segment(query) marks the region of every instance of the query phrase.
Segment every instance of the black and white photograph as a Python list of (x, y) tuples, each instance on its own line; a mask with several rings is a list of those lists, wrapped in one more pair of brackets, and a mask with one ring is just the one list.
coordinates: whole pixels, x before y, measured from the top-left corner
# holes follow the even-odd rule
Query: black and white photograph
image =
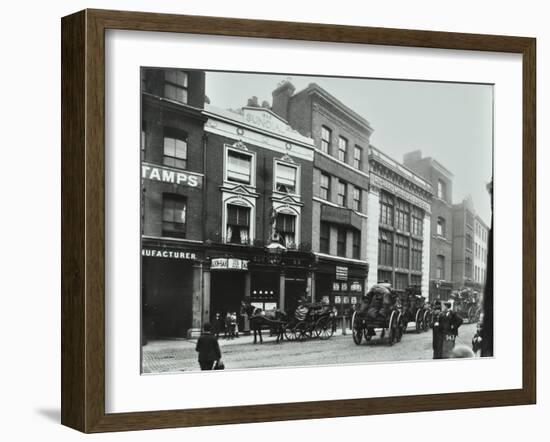
[(141, 374), (151, 374), (423, 361), (444, 364), (446, 359), (493, 357), (492, 212), (494, 88), (492, 84), (339, 77), (285, 73), (233, 72), (167, 67), (141, 67), (141, 195)]

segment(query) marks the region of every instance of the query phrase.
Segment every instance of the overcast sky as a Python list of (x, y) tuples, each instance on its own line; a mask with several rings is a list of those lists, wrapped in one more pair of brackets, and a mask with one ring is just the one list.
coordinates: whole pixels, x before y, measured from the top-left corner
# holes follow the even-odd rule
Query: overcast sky
[(490, 223), (490, 201), (486, 186), (492, 176), (492, 145), (493, 91), (490, 85), (424, 82), (287, 75), (206, 72), (206, 93), (216, 107), (235, 109), (246, 105), (248, 97), (257, 96), (260, 103), (266, 99), (271, 105), (273, 90), (282, 79), (289, 78), (298, 92), (312, 82), (317, 83), (349, 107), (369, 121), (374, 130), (371, 143), (401, 163), (404, 153), (418, 149), (422, 151), (423, 156), (430, 156), (436, 159), (454, 174), (453, 187), (453, 203), (459, 202), (468, 195), (472, 196), (476, 211), (486, 223)]

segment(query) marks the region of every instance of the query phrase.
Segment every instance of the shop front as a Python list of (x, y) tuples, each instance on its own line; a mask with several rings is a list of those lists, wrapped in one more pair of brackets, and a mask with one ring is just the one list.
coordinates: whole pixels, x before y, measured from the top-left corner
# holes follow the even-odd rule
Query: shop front
[(195, 246), (167, 242), (160, 240), (151, 241), (143, 240), (142, 246), (141, 286), (142, 296), (142, 333), (145, 340), (154, 339), (188, 337), (190, 330), (200, 326), (200, 310), (202, 264), (200, 259), (202, 251)]
[(338, 316), (349, 318), (353, 311), (354, 307), (360, 300), (365, 291), (366, 280), (368, 273), (368, 268), (367, 264), (359, 264), (327, 259), (319, 259), (315, 272), (315, 300), (336, 308)]

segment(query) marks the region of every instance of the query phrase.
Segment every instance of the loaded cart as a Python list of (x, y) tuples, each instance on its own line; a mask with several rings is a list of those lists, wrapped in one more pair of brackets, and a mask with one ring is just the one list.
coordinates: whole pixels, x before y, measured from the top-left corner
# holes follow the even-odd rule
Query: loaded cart
[(376, 330), (379, 330), (381, 340), (387, 338), (387, 342), (390, 346), (401, 340), (402, 334), (402, 328), (400, 325), (402, 320), (401, 303), (399, 295), (393, 291), (390, 284), (375, 284), (356, 306), (352, 319), (351, 327), (353, 340), (357, 345), (361, 344), (363, 337), (366, 341), (370, 341), (372, 337), (377, 335)]

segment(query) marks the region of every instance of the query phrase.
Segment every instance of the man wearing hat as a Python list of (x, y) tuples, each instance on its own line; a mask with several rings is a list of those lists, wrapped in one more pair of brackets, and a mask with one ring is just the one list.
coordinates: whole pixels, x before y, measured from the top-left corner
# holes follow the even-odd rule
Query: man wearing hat
[(449, 301), (442, 304), (442, 311), (439, 317), (439, 328), (442, 340), (441, 351), (441, 358), (447, 358), (451, 357), (452, 350), (454, 349), (456, 337), (458, 334), (458, 328), (462, 325), (463, 321), (452, 309), (452, 305)]

